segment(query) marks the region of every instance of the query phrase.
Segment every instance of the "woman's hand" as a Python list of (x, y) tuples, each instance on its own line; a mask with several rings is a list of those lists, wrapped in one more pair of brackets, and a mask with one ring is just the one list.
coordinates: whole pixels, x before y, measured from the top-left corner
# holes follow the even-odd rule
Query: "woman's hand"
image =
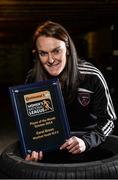
[(72, 137), (67, 140), (66, 141), (60, 148), (60, 150), (65, 149), (69, 150), (67, 151), (73, 154), (79, 154), (85, 151), (86, 150), (86, 146), (83, 140), (75, 136)]
[(36, 161), (44, 159), (43, 158), (43, 152), (42, 151), (36, 152), (37, 151), (32, 151), (32, 153), (27, 155), (25, 159), (25, 160), (30, 161)]

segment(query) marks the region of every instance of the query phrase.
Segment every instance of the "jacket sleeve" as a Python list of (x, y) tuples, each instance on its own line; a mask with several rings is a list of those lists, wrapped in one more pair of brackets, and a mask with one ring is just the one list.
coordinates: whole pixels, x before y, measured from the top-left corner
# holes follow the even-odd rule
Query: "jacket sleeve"
[(111, 98), (107, 84), (103, 76), (99, 70), (96, 71), (99, 73), (94, 74), (94, 82), (93, 89), (94, 87), (94, 92), (92, 100), (92, 112), (97, 118), (97, 125), (95, 129), (89, 132), (82, 136), (82, 138), (86, 144), (87, 148), (87, 150), (89, 150), (94, 147), (96, 147), (101, 144), (101, 143), (105, 141), (106, 137), (112, 133), (114, 126), (114, 120), (118, 119), (116, 117), (116, 116)]

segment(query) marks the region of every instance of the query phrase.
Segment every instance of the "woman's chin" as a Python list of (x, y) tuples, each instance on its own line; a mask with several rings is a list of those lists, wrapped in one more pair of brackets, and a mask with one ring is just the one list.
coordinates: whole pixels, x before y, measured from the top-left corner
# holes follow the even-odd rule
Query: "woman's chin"
[(55, 76), (53, 77), (59, 76), (60, 72), (55, 71), (57, 72), (50, 71), (52, 72), (48, 72), (51, 76)]

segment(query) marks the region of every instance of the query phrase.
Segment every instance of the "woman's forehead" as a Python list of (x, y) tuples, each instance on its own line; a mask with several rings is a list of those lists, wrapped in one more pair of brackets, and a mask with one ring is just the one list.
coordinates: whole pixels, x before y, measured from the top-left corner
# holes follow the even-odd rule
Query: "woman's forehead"
[(61, 47), (64, 48), (65, 46), (65, 42), (61, 40), (58, 40), (58, 39), (51, 37), (42, 36), (38, 37), (38, 38), (36, 42), (36, 45), (38, 49), (39, 49), (47, 51), (51, 50), (55, 48)]

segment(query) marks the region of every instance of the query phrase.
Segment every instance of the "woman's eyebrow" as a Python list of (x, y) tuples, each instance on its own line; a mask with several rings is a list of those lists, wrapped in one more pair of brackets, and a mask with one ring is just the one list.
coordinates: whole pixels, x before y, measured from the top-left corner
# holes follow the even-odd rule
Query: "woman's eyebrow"
[[(50, 51), (53, 52), (61, 47), (62, 46), (59, 46), (55, 48)], [(39, 49), (38, 52), (42, 52), (47, 53), (49, 52)]]
[(62, 46), (59, 46), (55, 48), (50, 52), (52, 52), (60, 48)]
[(49, 53), (43, 50), (38, 50), (38, 52)]

